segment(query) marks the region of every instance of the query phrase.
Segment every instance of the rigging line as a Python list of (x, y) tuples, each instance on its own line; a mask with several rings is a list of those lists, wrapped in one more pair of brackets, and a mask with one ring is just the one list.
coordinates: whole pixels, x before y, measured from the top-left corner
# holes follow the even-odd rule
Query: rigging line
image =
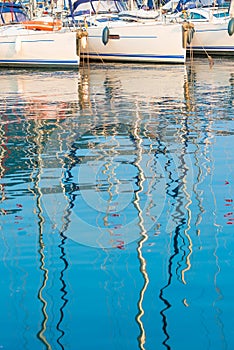
[[(196, 37), (196, 39), (201, 43), (199, 44), (203, 47), (202, 48), (204, 51), (208, 59), (210, 69), (211, 68), (212, 68), (214, 64), (214, 62), (212, 56), (210, 56), (202, 43), (200, 39), (199, 41), (199, 38)], [(196, 30), (195, 28), (195, 33), (194, 33), (196, 36)]]

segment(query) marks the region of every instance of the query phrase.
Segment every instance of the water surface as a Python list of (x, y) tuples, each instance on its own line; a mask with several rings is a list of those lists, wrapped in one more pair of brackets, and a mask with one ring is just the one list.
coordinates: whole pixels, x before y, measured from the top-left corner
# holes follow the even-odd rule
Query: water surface
[(70, 350), (109, 349), (169, 349), (173, 350), (194, 349), (234, 349), (233, 255), (234, 245), (233, 229), (234, 221), (234, 158), (233, 154), (234, 130), (234, 66), (232, 60), (215, 59), (212, 69), (205, 57), (185, 66), (151, 65), (93, 64), (78, 71), (1, 70), (0, 177), (0, 257), (1, 317), (0, 348), (13, 350), (62, 349)]

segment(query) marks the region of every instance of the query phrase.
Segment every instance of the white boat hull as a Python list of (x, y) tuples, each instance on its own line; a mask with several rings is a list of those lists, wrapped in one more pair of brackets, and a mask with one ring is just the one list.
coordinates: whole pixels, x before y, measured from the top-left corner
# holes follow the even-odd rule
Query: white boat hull
[(164, 24), (159, 22), (145, 23), (135, 23), (117, 24), (109, 24), (109, 39), (106, 45), (103, 43), (102, 39), (103, 31), (105, 26), (92, 26), (87, 28), (88, 36), (86, 48), (81, 48), (81, 57), (104, 61), (140, 62), (163, 63), (185, 63), (186, 57), (186, 49), (183, 48), (182, 31), (182, 24)]
[(195, 32), (189, 48), (193, 48), (192, 49), (194, 53), (206, 54), (206, 52), (211, 54), (224, 55), (234, 55), (234, 35), (229, 37), (228, 30), (228, 21), (227, 21), (223, 23), (209, 23), (211, 22), (203, 23), (194, 23)]
[(17, 24), (15, 25), (9, 25), (0, 27), (0, 66), (19, 67), (67, 67), (78, 67), (80, 61), (79, 56), (77, 53), (77, 43), (76, 32), (62, 30), (57, 32), (39, 31), (24, 29), (22, 25)]

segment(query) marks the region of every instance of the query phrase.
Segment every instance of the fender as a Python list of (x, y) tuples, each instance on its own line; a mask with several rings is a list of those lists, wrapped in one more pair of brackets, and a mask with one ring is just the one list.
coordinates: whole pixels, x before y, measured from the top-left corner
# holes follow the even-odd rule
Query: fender
[(234, 32), (234, 18), (231, 18), (228, 24), (228, 32), (229, 36), (232, 36)]
[(109, 40), (109, 29), (107, 26), (103, 29), (102, 36), (102, 41), (104, 45), (108, 45), (107, 44)]

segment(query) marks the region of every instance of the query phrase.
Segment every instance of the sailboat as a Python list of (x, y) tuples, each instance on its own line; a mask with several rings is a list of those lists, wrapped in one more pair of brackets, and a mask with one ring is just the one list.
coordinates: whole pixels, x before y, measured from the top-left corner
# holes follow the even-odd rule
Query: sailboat
[(43, 67), (56, 68), (61, 67), (65, 68), (78, 67), (80, 60), (78, 52), (77, 37), (77, 31), (63, 28), (61, 20), (48, 16), (44, 16), (31, 18), (25, 9), (21, 6), (14, 3), (5, 3), (0, 3), (1, 24), (0, 29), (0, 66), (9, 67)]
[[(87, 0), (76, 0), (71, 7), (71, 14), (67, 20), (69, 26), (78, 25), (86, 29), (87, 33), (87, 40), (82, 44), (80, 49), (81, 57), (91, 60), (131, 62), (166, 63), (184, 64), (186, 60), (186, 48), (183, 44), (183, 25), (180, 23), (173, 23), (162, 20), (138, 21), (126, 21), (118, 15), (119, 11), (115, 13), (111, 10), (104, 13), (99, 11), (98, 6), (94, 7), (95, 0), (89, 0), (90, 10), (87, 9)], [(86, 6), (86, 13), (84, 10), (84, 2)]]
[[(170, 17), (172, 21), (184, 23), (188, 21), (194, 25), (194, 29), (187, 41), (187, 49), (195, 54), (199, 54), (208, 55), (208, 54), (217, 55), (234, 56), (234, 42), (232, 34), (234, 33), (234, 15), (231, 14), (231, 4), (229, 6), (216, 6), (209, 4), (205, 7), (197, 7), (195, 3), (190, 1), (188, 5), (181, 0), (178, 4), (174, 14), (168, 15), (168, 20)], [(190, 8), (191, 4), (193, 4), (193, 8)]]

